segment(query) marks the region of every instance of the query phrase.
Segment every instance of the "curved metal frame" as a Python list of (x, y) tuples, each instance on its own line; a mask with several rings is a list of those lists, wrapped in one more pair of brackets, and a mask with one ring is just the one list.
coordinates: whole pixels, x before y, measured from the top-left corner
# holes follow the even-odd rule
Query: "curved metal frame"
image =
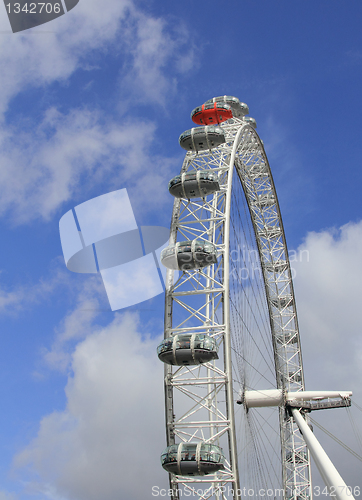
[[(174, 284), (174, 272), (168, 270), (166, 283), (165, 318), (165, 338), (182, 333), (196, 332), (205, 333), (213, 337), (223, 346), (224, 358), (224, 369), (211, 362), (195, 367), (173, 367), (165, 364), (165, 399), (167, 446), (174, 444), (176, 436), (180, 441), (200, 440), (218, 444), (221, 437), (227, 435), (229, 454), (225, 470), (209, 477), (191, 478), (170, 474), (170, 483), (174, 500), (179, 498), (178, 489), (180, 484), (192, 491), (191, 483), (209, 483), (209, 492), (198, 498), (225, 498), (221, 486), (230, 485), (235, 500), (241, 499), (239, 481), (235, 429), (229, 321), (229, 243), (231, 192), (234, 166), (242, 184), (249, 209), (258, 247), (265, 286), (273, 343), (277, 387), (287, 391), (304, 391), (304, 382), (299, 335), (291, 272), (280, 211), (274, 185), (265, 151), (256, 131), (246, 120), (234, 118), (220, 124), (226, 135), (226, 143), (209, 151), (187, 153), (181, 171), (213, 169), (219, 172), (220, 190), (209, 199), (175, 199), (171, 225), (170, 244), (175, 243), (179, 232), (184, 239), (202, 238), (215, 244), (220, 258), (218, 263), (203, 269), (184, 272)], [(279, 412), (284, 493), (285, 499), (310, 499), (310, 474), (309, 453), (296, 425), (282, 405)], [(176, 418), (174, 403), (174, 391), (180, 391), (191, 405)], [(223, 389), (227, 395), (225, 408), (218, 407), (217, 396)]]

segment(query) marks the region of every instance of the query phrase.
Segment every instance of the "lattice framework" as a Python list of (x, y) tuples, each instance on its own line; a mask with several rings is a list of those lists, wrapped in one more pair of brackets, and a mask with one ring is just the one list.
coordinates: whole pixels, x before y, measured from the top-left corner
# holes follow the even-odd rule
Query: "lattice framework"
[[(234, 422), (234, 398), (230, 350), (228, 313), (224, 309), (229, 282), (225, 274), (229, 271), (229, 261), (227, 236), (230, 217), (230, 203), (232, 176), (231, 170), (235, 167), (243, 187), (255, 233), (264, 280), (271, 327), (277, 387), (289, 391), (304, 390), (304, 383), (300, 343), (291, 272), (280, 211), (273, 181), (263, 145), (254, 129), (239, 119), (232, 119), (222, 124), (226, 137), (226, 143), (210, 151), (199, 153), (187, 152), (181, 171), (213, 169), (219, 172), (221, 190), (208, 199), (175, 200), (172, 218), (170, 242), (196, 238), (210, 241), (216, 245), (219, 257), (218, 263), (201, 270), (185, 272), (174, 282), (172, 271), (168, 271), (167, 278), (165, 321), (165, 337), (188, 332), (205, 333), (217, 339), (224, 360), (222, 364), (214, 362), (194, 367), (165, 367), (166, 428), (168, 445), (178, 442), (200, 440), (217, 444), (227, 443), (229, 450), (225, 471), (203, 477), (184, 477), (170, 474), (170, 482), (174, 492), (174, 499), (179, 498), (178, 490), (181, 486), (191, 489), (203, 484), (203, 493), (197, 498), (205, 500), (211, 498), (225, 499), (230, 498), (223, 490), (234, 491), (234, 499), (239, 498), (238, 466)], [(281, 406), (279, 411), (284, 495), (286, 499), (309, 499), (310, 483), (309, 454), (296, 425)], [(236, 139), (238, 141), (233, 165), (229, 165)], [(225, 400), (220, 403), (220, 394), (226, 394)]]

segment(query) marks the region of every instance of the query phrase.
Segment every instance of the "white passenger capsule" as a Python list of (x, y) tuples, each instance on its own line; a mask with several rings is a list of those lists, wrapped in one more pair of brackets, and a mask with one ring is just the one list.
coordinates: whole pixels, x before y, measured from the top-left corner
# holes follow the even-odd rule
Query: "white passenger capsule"
[(180, 334), (164, 339), (157, 348), (157, 353), (160, 360), (165, 363), (172, 365), (195, 365), (204, 363), (218, 358), (218, 348), (215, 339), (206, 334), (192, 333), (194, 334)]
[(255, 119), (251, 117), (244, 117), (244, 122), (245, 122), (251, 126), (255, 129), (257, 128), (257, 123)]
[(177, 198), (184, 198), (188, 199), (195, 198), (202, 198), (215, 192), (220, 189), (217, 173), (209, 170), (200, 170), (194, 171), (185, 172), (174, 177), (169, 183), (168, 188), (170, 193)]
[(207, 241), (194, 239), (196, 240), (192, 240), (182, 241), (168, 247), (161, 252), (161, 261), (164, 266), (170, 269), (185, 271), (195, 269), (200, 269), (209, 265), (217, 263), (217, 253), (215, 245)]
[(186, 131), (181, 134), (179, 138), (179, 142), (180, 146), (184, 149), (198, 152), (199, 151), (210, 150), (224, 143), (225, 143), (225, 135), (223, 129), (218, 126), (211, 125), (207, 126), (195, 127)]
[(202, 442), (183, 442), (183, 443), (171, 445), (165, 449), (161, 456), (161, 463), (163, 468), (167, 471), (174, 474), (185, 476), (202, 476), (214, 473), (224, 469), (225, 457), (222, 448), (216, 445)]
[(218, 96), (220, 97), (215, 97), (205, 102), (205, 104), (213, 103), (218, 102), (222, 102), (230, 106), (233, 116), (237, 118), (241, 118), (245, 115), (249, 113), (249, 109), (247, 105), (248, 104), (243, 103), (237, 98), (233, 96)]

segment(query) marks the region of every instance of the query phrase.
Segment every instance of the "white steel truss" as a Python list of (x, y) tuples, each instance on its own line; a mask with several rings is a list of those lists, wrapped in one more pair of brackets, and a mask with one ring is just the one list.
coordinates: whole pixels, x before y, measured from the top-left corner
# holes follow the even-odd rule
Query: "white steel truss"
[[(237, 224), (247, 217), (251, 220), (252, 234), (249, 241), (254, 240), (263, 290), (257, 289), (257, 282), (249, 281), (249, 311), (259, 310), (256, 315), (262, 314), (260, 305), (264, 299), (271, 346), (271, 361), (266, 360), (258, 341), (254, 341), (258, 351), (255, 371), (259, 373), (261, 380), (267, 377), (260, 367), (262, 357), (274, 369), (275, 387), (287, 392), (304, 391), (304, 381), (300, 343), (291, 271), (277, 196), (264, 148), (255, 130), (243, 120), (234, 118), (221, 124), (226, 136), (226, 143), (207, 152), (187, 152), (181, 171), (210, 169), (219, 173), (220, 190), (205, 199), (176, 199), (172, 216), (170, 243), (198, 238), (215, 244), (218, 254), (218, 262), (200, 270), (185, 271), (175, 282), (173, 271), (168, 270), (166, 287), (165, 338), (188, 332), (205, 333), (215, 338), (219, 346), (219, 360), (195, 366), (165, 366), (165, 389), (167, 445), (183, 442), (201, 441), (221, 445), (226, 453), (226, 469), (207, 476), (191, 477), (170, 474), (170, 484), (173, 491), (173, 500), (180, 499), (180, 488), (188, 490), (199, 499), (240, 499), (243, 495), (243, 485), (239, 481), (239, 462), (237, 446), (238, 422), (235, 418), (237, 394), (248, 389), (245, 381), (235, 384), (235, 365), (242, 367), (251, 362), (243, 354), (243, 339), (238, 327), (231, 326), (245, 323), (245, 316), (240, 305), (238, 287), (242, 288), (242, 264), (232, 262), (232, 252), (240, 251)], [(276, 452), (271, 445), (269, 450), (281, 464), (283, 499), (306, 500), (310, 498), (310, 470), (309, 453), (296, 425), (284, 406), (280, 404), (278, 432), (282, 451)], [(249, 211), (248, 215), (240, 214), (233, 185), (237, 183), (241, 183)], [(245, 440), (241, 447), (258, 447), (258, 440), (254, 433), (249, 441)], [(251, 320), (254, 329), (259, 329), (259, 319), (255, 316)], [(249, 418), (245, 407), (245, 419)], [(256, 414), (259, 419), (265, 418)]]

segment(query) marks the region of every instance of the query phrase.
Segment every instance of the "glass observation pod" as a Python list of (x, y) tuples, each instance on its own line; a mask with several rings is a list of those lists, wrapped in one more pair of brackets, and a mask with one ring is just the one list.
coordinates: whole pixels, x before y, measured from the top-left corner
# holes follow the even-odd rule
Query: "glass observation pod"
[(199, 151), (210, 150), (222, 144), (226, 141), (224, 132), (222, 128), (218, 126), (212, 125), (208, 125), (200, 127), (195, 127), (186, 131), (180, 135), (179, 140), (180, 146), (184, 149), (198, 152)]
[(178, 475), (189, 476), (202, 476), (216, 472), (224, 469), (225, 458), (223, 454), (223, 450), (218, 446), (202, 442), (196, 443), (189, 442), (172, 445), (166, 448), (161, 457), (161, 463), (163, 468), (167, 471)]
[(217, 263), (217, 251), (215, 245), (207, 241), (194, 239), (196, 240), (190, 240), (179, 242), (164, 249), (161, 253), (161, 261), (164, 266), (170, 269), (186, 271), (187, 270), (200, 269), (209, 265)]
[(169, 183), (168, 188), (170, 193), (177, 198), (184, 198), (189, 199), (198, 197), (202, 198), (215, 192), (219, 191), (220, 187), (217, 173), (209, 170), (199, 170), (197, 171), (185, 172), (174, 177)]
[(215, 102), (215, 103), (204, 104), (194, 109), (191, 114), (191, 118), (194, 123), (201, 125), (207, 125), (218, 124), (229, 119), (233, 117), (233, 114), (230, 106), (223, 103), (219, 103)]
[(206, 334), (194, 334), (180, 334), (164, 339), (157, 348), (157, 353), (160, 360), (165, 363), (172, 365), (195, 365), (205, 363), (214, 359), (218, 359), (218, 347), (214, 338), (211, 337)]
[(220, 97), (215, 97), (205, 102), (205, 104), (213, 103), (217, 102), (218, 103), (222, 102), (230, 106), (231, 109), (234, 117), (238, 118), (242, 118), (244, 116), (249, 113), (249, 109), (247, 105), (248, 104), (243, 103), (237, 98), (233, 96), (218, 96)]
[(255, 119), (251, 117), (244, 117), (244, 121), (248, 124), (255, 129), (257, 128), (257, 123)]

